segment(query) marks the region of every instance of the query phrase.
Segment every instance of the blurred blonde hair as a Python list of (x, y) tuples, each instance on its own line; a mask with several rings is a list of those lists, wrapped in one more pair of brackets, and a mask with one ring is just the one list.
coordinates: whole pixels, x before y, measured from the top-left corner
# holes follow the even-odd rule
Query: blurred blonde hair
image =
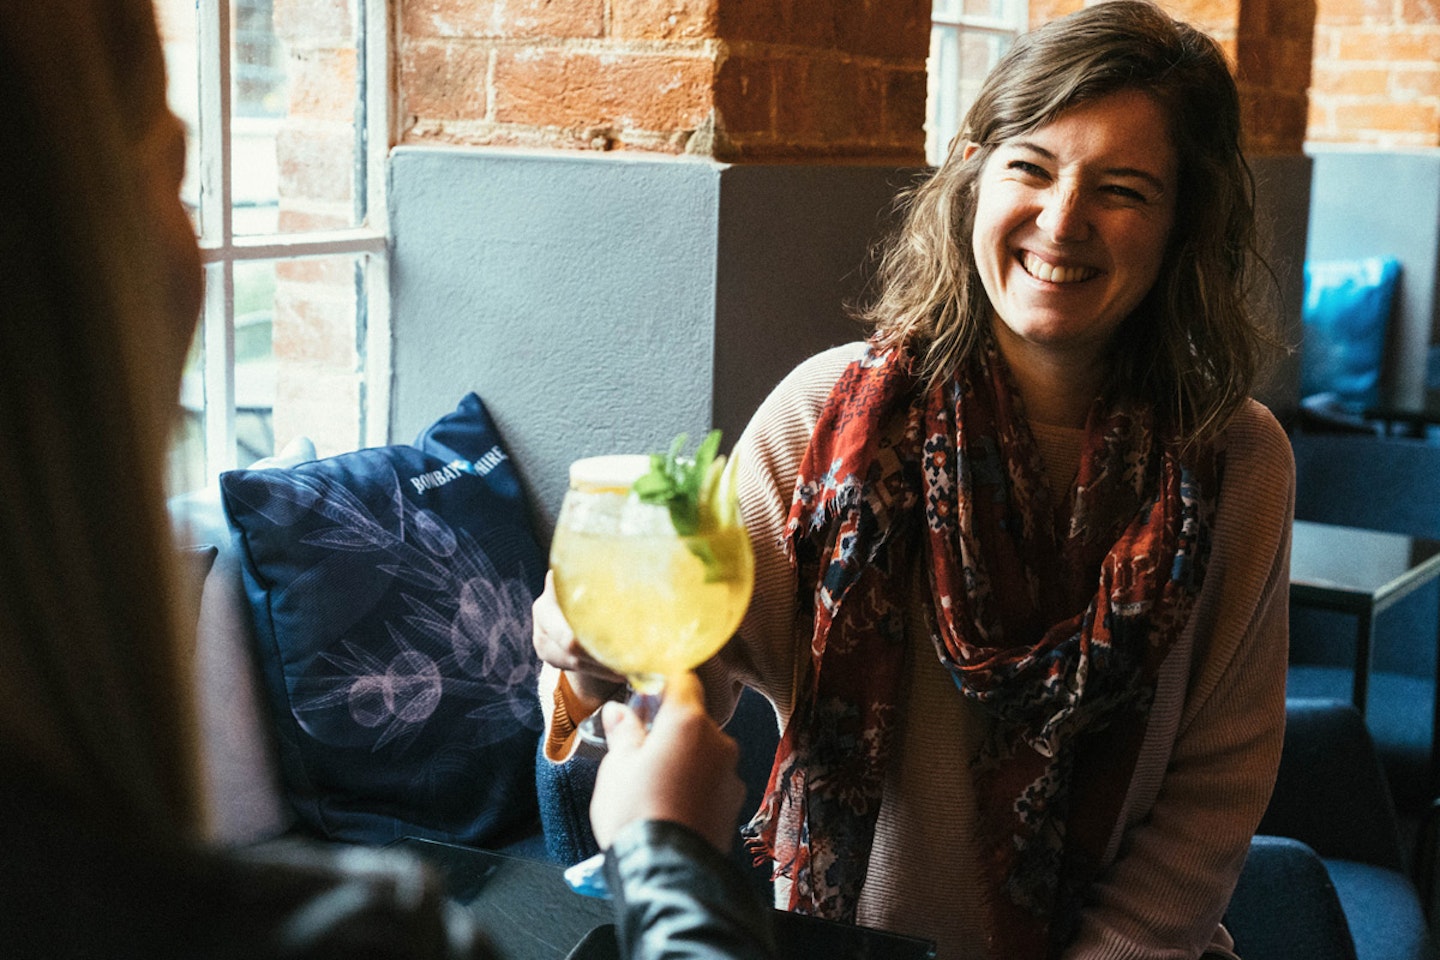
[(0, 746), (111, 828), (157, 839), (199, 837), (201, 809), (190, 661), (179, 623), (176, 561), (164, 503), (164, 466), (179, 384), (175, 316), (165, 308), (165, 257), (143, 210), (136, 155), (144, 132), (166, 106), (162, 52), (150, 0), (4, 0), (0, 23), (0, 340), (0, 636)]

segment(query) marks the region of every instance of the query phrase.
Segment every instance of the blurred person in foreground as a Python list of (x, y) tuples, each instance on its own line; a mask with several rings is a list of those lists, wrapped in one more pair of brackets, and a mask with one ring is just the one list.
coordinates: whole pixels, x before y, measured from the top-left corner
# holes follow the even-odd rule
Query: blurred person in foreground
[[(3, 0), (0, 11), (0, 395), (0, 795), (0, 954), (23, 958), (492, 957), (473, 917), (446, 901), (435, 876), (413, 858), (379, 850), (278, 842), (225, 852), (206, 847), (191, 659), (193, 617), (168, 524), (163, 488), (168, 441), (177, 420), (182, 366), (197, 323), (202, 293), (198, 246), (178, 193), (185, 165), (185, 129), (168, 108), (161, 48), (150, 0)], [(675, 795), (647, 772), (596, 793), (599, 829), (616, 843), (617, 913), (637, 956), (716, 954), (709, 944), (726, 943), (735, 957), (760, 957), (769, 947), (765, 913), (711, 866), (729, 869), (711, 839), (733, 827), (741, 796), (733, 745), (699, 707), (693, 679), (681, 678), (650, 739), (617, 729), (617, 763), (655, 770), (698, 759), (692, 782), (706, 795)]]

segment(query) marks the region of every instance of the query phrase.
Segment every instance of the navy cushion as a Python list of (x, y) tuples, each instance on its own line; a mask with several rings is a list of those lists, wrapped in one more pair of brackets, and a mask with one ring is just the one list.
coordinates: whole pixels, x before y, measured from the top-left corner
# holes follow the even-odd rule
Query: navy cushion
[(1342, 402), (1360, 409), (1377, 399), (1387, 332), (1401, 264), (1393, 258), (1374, 257), (1347, 261), (1307, 261), (1304, 268), (1302, 372), (1302, 396), (1332, 393)]
[(301, 825), (328, 839), (382, 844), (405, 834), (478, 845), (500, 842), (537, 818), (533, 763), (541, 724), (536, 688), (538, 665), (531, 642), (531, 602), (543, 583), (545, 559), (533, 536), (518, 479), (479, 398), (472, 394), (420, 436), (414, 444), (370, 448), (285, 468), (229, 471), (220, 477), (221, 495), (238, 550), (255, 629), (262, 679), (275, 722), (285, 793)]

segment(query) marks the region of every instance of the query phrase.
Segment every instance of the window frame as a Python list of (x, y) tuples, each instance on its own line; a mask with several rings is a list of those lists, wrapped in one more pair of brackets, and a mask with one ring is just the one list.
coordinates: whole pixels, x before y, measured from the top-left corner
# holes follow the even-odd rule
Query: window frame
[[(945, 13), (943, 8), (950, 7), (963, 11), (964, 0), (934, 0), (932, 7), (932, 49), (944, 42), (942, 30), (954, 29), (954, 56), (956, 64), (963, 64), (964, 40), (967, 34), (980, 34), (1005, 38), (1012, 42), (1029, 28), (1029, 0), (1002, 0), (1008, 16), (997, 17), (959, 12), (952, 14)], [(943, 115), (942, 108), (949, 97), (960, 98), (960, 89), (942, 90), (937, 83), (930, 89), (927, 100), (926, 141), (927, 161), (936, 167), (942, 162), (950, 141), (957, 133), (969, 104), (962, 103), (956, 112), (957, 130), (939, 130), (939, 118)], [(936, 66), (932, 61), (929, 66), (930, 76), (935, 76)], [(963, 76), (963, 65), (957, 72)], [(993, 61), (986, 70), (993, 69)]]
[(235, 0), (197, 0), (198, 131), (199, 245), (207, 282), (202, 327), (204, 403), (205, 477), (239, 466), (236, 432), (235, 264), (244, 262), (355, 255), (363, 271), (364, 301), (357, 303), (357, 343), (361, 367), (360, 434), (365, 445), (379, 445), (388, 441), (390, 396), (391, 332), (389, 311), (388, 222), (384, 191), (384, 173), (390, 138), (391, 109), (388, 76), (390, 28), (387, 0), (356, 0), (357, 85), (364, 122), (357, 134), (360, 145), (356, 158), (357, 227), (328, 231), (239, 235), (234, 234), (231, 13)]

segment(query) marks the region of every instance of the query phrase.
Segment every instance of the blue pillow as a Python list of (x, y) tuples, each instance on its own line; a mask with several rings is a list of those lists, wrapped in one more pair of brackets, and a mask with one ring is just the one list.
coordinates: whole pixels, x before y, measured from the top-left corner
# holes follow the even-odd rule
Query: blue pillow
[(1304, 269), (1305, 292), (1303, 310), (1304, 339), (1302, 349), (1301, 396), (1332, 394), (1339, 403), (1357, 412), (1376, 402), (1389, 322), (1401, 264), (1393, 258), (1374, 257), (1365, 259), (1306, 262)]
[(484, 846), (537, 822), (534, 763), (541, 721), (536, 689), (539, 665), (531, 642), (531, 602), (542, 586), (546, 561), (532, 534), (519, 482), (479, 398), (471, 393), (451, 413), (422, 433), (414, 444), (370, 448), (284, 468), (229, 471), (220, 477), (221, 496), (241, 560), (265, 689), (275, 724), (285, 792), (301, 824), (325, 838), (359, 843), (382, 843), (406, 835)]

